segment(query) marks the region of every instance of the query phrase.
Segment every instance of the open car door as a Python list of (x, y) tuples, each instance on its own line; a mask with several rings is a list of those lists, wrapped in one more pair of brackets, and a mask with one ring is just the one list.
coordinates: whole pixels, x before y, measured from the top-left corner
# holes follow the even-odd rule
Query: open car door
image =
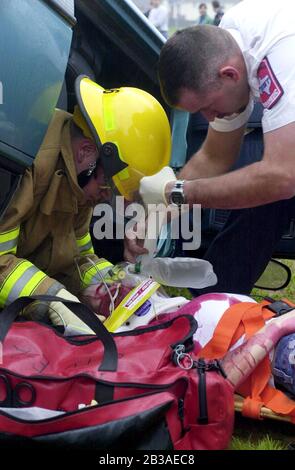
[(15, 191), (26, 168), (31, 166), (41, 144), (60, 94), (67, 65), (72, 37), (72, 28), (76, 21), (74, 15), (74, 0), (14, 0), (1, 2), (0, 7), (0, 216), (1, 218)]

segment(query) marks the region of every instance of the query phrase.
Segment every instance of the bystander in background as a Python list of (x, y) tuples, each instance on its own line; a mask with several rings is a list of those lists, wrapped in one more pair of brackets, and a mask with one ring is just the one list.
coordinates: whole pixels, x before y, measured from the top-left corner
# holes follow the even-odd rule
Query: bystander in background
[(215, 16), (213, 20), (213, 24), (218, 27), (224, 14), (224, 11), (219, 1), (215, 0), (213, 1), (212, 2), (212, 7), (214, 11), (215, 15)]
[(201, 3), (199, 6), (199, 14), (198, 25), (202, 25), (213, 24), (213, 21), (207, 12), (207, 7), (206, 3)]
[(167, 40), (168, 36), (168, 10), (161, 0), (151, 0), (150, 5), (150, 9), (148, 12), (147, 16), (149, 20), (159, 31)]

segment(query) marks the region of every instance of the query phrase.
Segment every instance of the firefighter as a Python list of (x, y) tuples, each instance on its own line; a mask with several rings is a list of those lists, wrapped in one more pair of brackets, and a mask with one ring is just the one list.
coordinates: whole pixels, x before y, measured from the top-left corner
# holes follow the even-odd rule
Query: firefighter
[[(80, 76), (76, 82), (77, 105), (73, 115), (60, 110), (56, 111), (32, 167), (27, 169), (19, 187), (0, 224), (0, 307), (4, 308), (19, 297), (34, 295), (54, 295), (77, 302), (81, 298), (88, 298), (85, 292), (89, 286), (101, 285), (102, 279), (110, 285), (115, 282), (112, 271), (112, 264), (104, 258), (99, 258), (94, 252), (89, 231), (89, 227), (94, 205), (109, 199), (113, 190), (131, 200), (134, 192), (138, 190), (139, 180), (143, 175), (152, 174), (168, 164), (170, 156), (170, 133), (168, 120), (162, 107), (152, 96), (141, 90), (133, 88), (122, 88), (114, 90), (105, 90), (85, 76)], [(62, 324), (79, 333), (89, 332), (87, 327), (66, 307), (60, 302), (52, 302), (48, 305), (34, 304), (29, 313), (36, 318), (43, 318), (47, 311), (53, 324)], [(96, 305), (94, 313), (100, 313)]]

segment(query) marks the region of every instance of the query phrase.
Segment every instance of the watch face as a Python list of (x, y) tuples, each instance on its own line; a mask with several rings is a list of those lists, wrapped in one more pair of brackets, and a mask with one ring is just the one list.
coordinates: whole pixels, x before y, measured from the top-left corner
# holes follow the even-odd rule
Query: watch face
[(180, 207), (181, 205), (185, 203), (185, 198), (183, 189), (184, 181), (177, 181), (175, 184), (174, 188), (172, 190), (170, 195), (170, 199), (171, 203)]
[(183, 202), (183, 196), (181, 192), (173, 192), (171, 195), (171, 199), (172, 203), (178, 205), (178, 206), (182, 204), (183, 204), (184, 200)]

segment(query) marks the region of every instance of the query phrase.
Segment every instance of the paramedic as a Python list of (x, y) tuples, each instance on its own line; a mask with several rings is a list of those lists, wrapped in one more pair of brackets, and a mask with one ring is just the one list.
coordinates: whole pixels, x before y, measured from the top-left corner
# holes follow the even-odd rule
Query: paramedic
[[(291, 0), (259, 0), (244, 0), (228, 11), (224, 16), (219, 27), (209, 26), (199, 26), (186, 29), (175, 34), (164, 46), (160, 55), (159, 74), (163, 96), (170, 105), (193, 113), (200, 112), (210, 123), (206, 139), (201, 148), (184, 167), (179, 176), (183, 202), (200, 204), (203, 208), (228, 209), (233, 210), (225, 227), (212, 243), (205, 257), (213, 266), (219, 282), (213, 289), (220, 292), (236, 292), (248, 294), (264, 270), (276, 246), (295, 211), (295, 72), (294, 63), (295, 33), (295, 2)], [(248, 120), (255, 100), (260, 100), (264, 109), (262, 124), (264, 143), (264, 154), (262, 160), (235, 171), (230, 171), (239, 153)], [(142, 179), (140, 192), (146, 203), (168, 202), (175, 191), (175, 180), (167, 168), (158, 176)]]

